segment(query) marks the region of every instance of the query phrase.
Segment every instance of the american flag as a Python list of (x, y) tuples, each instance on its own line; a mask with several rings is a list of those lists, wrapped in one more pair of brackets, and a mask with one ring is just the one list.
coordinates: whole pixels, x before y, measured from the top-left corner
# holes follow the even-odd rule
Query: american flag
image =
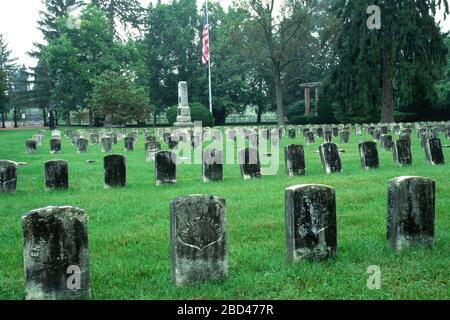
[(209, 45), (209, 28), (208, 13), (206, 8), (205, 13), (205, 25), (203, 30), (202, 39), (202, 45), (203, 43), (202, 52), (202, 64), (206, 64), (208, 63), (210, 58)]

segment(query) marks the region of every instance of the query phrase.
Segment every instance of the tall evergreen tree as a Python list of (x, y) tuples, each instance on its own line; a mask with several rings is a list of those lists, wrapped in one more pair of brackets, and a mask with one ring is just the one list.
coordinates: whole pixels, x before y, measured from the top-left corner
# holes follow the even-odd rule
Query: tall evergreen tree
[[(393, 122), (394, 98), (401, 105), (419, 104), (423, 107), (430, 107), (436, 97), (434, 84), (439, 78), (442, 67), (445, 63), (447, 49), (443, 42), (443, 37), (434, 17), (437, 7), (441, 6), (448, 14), (448, 0), (356, 0), (352, 1), (336, 0), (333, 11), (341, 24), (335, 40), (335, 53), (338, 59), (330, 78), (330, 94), (335, 98), (338, 120), (343, 121), (351, 120)], [(368, 28), (367, 22), (369, 18), (367, 10), (370, 5), (377, 5), (381, 10), (381, 29)]]
[[(102, 11), (93, 5), (89, 5), (82, 12), (80, 29), (75, 30), (67, 27), (67, 18), (62, 18), (57, 21), (57, 29), (60, 34), (58, 38), (50, 41), (48, 46), (43, 49), (42, 54), (52, 81), (52, 91), (51, 100), (55, 102), (64, 114), (66, 119), (66, 123), (70, 125), (70, 112), (89, 108), (86, 102), (93, 89), (93, 80), (107, 70), (116, 71), (120, 69), (120, 64), (116, 58), (119, 48), (114, 41), (114, 37), (108, 26), (108, 20)], [(90, 112), (90, 123), (93, 124), (92, 113)]]
[(8, 95), (8, 84), (7, 75), (6, 73), (0, 65), (0, 106), (1, 124), (2, 128), (5, 128), (5, 121), (6, 113), (8, 109), (9, 96)]
[(12, 106), (18, 110), (24, 110), (30, 107), (30, 84), (29, 77), (30, 75), (26, 67), (22, 64), (17, 70), (12, 80), (12, 88), (10, 96), (10, 102)]
[(17, 59), (11, 57), (12, 52), (11, 51), (8, 47), (8, 45), (2, 34), (0, 34), (0, 66), (6, 74), (8, 81), (10, 81), (15, 72), (17, 67), (15, 61), (16, 63)]
[(121, 38), (121, 31), (128, 31), (131, 29), (135, 29), (139, 30), (141, 29), (143, 14), (143, 9), (141, 5), (139, 0), (92, 0), (92, 3), (104, 11), (109, 23), (111, 31), (115, 34), (116, 38)]
[(37, 108), (46, 109), (50, 107), (51, 96), (52, 84), (51, 79), (49, 75), (49, 69), (44, 59), (40, 59), (37, 64), (35, 68), (33, 68), (33, 76), (31, 97), (32, 99), (32, 105)]
[(60, 34), (57, 27), (57, 19), (67, 16), (69, 9), (74, 6), (84, 2), (81, 0), (42, 0), (45, 9), (39, 13), (41, 17), (38, 23), (39, 28), (42, 32), (46, 41), (57, 38)]

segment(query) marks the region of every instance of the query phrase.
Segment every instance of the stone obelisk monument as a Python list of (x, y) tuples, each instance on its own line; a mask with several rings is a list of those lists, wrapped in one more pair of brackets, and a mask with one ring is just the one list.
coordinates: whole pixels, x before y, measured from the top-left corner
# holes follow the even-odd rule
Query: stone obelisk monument
[(177, 120), (174, 125), (176, 127), (192, 127), (193, 125), (191, 118), (189, 105), (188, 104), (188, 89), (187, 82), (179, 82), (178, 86), (178, 90), (179, 102), (177, 113)]

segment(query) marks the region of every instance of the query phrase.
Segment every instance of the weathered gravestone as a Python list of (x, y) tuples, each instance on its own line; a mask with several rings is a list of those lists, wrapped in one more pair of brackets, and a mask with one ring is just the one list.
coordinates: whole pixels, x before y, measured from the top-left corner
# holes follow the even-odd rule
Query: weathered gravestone
[(374, 130), (372, 135), (374, 140), (378, 142), (380, 139), (382, 132), (381, 134), (381, 129), (379, 128), (375, 128), (375, 130)]
[(420, 140), (422, 149), (425, 149), (425, 145), (427, 140), (432, 138), (432, 137), (431, 133), (427, 132), (424, 132), (420, 134)]
[(45, 186), (47, 191), (56, 190), (67, 190), (69, 186), (68, 169), (68, 165), (67, 161), (61, 160), (57, 160), (53, 161), (49, 161), (45, 162), (44, 166), (45, 176)]
[(87, 216), (85, 211), (75, 207), (49, 207), (30, 211), (22, 217), (24, 260), (26, 300), (81, 300), (90, 299), (90, 282), (88, 248)]
[(320, 127), (316, 129), (316, 133), (318, 137), (323, 138), (324, 131), (323, 128)]
[(296, 176), (300, 176), (305, 175), (306, 170), (305, 169), (305, 164), (304, 149), (302, 145), (297, 145), (293, 144), (285, 147), (285, 164), (286, 174), (291, 177)]
[(173, 134), (171, 135), (170, 135), (168, 139), (168, 143), (167, 143), (170, 150), (172, 150), (176, 149), (180, 142), (179, 138), (180, 137), (174, 134)]
[(65, 137), (69, 139), (71, 139), (72, 134), (72, 130), (70, 129), (66, 129), (65, 132)]
[(34, 140), (39, 148), (42, 144), (42, 141), (43, 139), (41, 135), (33, 135), (32, 140)]
[(440, 139), (438, 138), (433, 138), (431, 139), (427, 139), (425, 143), (425, 151), (427, 162), (432, 165), (438, 165), (445, 164), (444, 156)]
[(214, 149), (206, 149), (203, 151), (202, 172), (203, 180), (205, 183), (213, 181), (223, 181), (223, 155), (222, 151)]
[(408, 165), (412, 165), (412, 155), (410, 145), (410, 143), (404, 140), (398, 140), (393, 142), (393, 154), (394, 162), (398, 165), (403, 166)]
[(379, 140), (381, 148), (384, 151), (391, 151), (392, 149), (393, 143), (392, 136), (387, 134), (383, 134), (380, 136), (380, 140)]
[(166, 133), (163, 133), (163, 140), (168, 146), (171, 137), (171, 133), (167, 132), (164, 132)]
[(305, 135), (305, 137), (307, 145), (311, 145), (315, 143), (315, 137), (314, 132), (309, 131), (309, 133), (308, 131)]
[(26, 140), (25, 144), (26, 152), (26, 153), (30, 154), (34, 154), (36, 152), (37, 148), (37, 142), (34, 140)]
[(241, 176), (245, 179), (261, 178), (261, 169), (259, 156), (258, 149), (254, 148), (246, 148), (239, 151), (238, 160), (239, 160)]
[(135, 139), (133, 137), (129, 136), (124, 139), (125, 151), (134, 151), (134, 143)]
[(80, 140), (80, 135), (77, 133), (72, 133), (71, 137), (71, 141), (73, 145), (77, 145), (78, 143), (79, 138)]
[(16, 192), (17, 180), (17, 174), (18, 176), (17, 170), (16, 163), (12, 161), (4, 160), (0, 160), (0, 193), (14, 193)]
[(112, 144), (117, 145), (119, 140), (119, 137), (117, 133), (113, 132), (114, 133), (111, 133)]
[(429, 179), (421, 177), (399, 177), (389, 181), (388, 186), (388, 207), (387, 230), (387, 239), (390, 246), (395, 250), (399, 250), (418, 245), (432, 246), (434, 237), (435, 209), (435, 182)]
[(259, 147), (259, 135), (256, 133), (252, 133), (248, 135), (249, 139), (249, 146), (252, 148), (258, 149)]
[(294, 128), (290, 128), (288, 131), (288, 137), (291, 139), (295, 139), (296, 137), (296, 130)]
[(52, 154), (56, 154), (61, 152), (61, 140), (59, 139), (54, 138), (50, 140), (50, 153)]
[(225, 199), (206, 195), (193, 195), (188, 197), (178, 198), (171, 201), (170, 212), (170, 241), (172, 280), (177, 285), (187, 285), (202, 282), (219, 280), (227, 277), (228, 273), (227, 241), (226, 222), (226, 208)]
[(156, 153), (155, 160), (155, 175), (156, 185), (171, 184), (176, 184), (176, 161), (175, 156), (172, 152), (166, 151), (161, 151)]
[(161, 145), (160, 143), (156, 141), (151, 141), (153, 142), (147, 142), (145, 145), (145, 151), (146, 161), (149, 162), (153, 161), (155, 160), (155, 156), (157, 152), (161, 151)]
[(105, 137), (101, 139), (102, 147), (102, 152), (111, 152), (112, 148), (112, 139), (109, 137)]
[(303, 260), (317, 260), (335, 257), (337, 249), (336, 203), (336, 199), (335, 190), (327, 186), (321, 185), (298, 185), (286, 189), (285, 194), (285, 227), (287, 258), (289, 262), (295, 262)]
[(78, 153), (85, 153), (87, 152), (88, 144), (89, 144), (88, 140), (84, 138), (80, 138), (79, 140), (78, 138), (77, 145), (78, 149)]
[(411, 134), (408, 132), (404, 130), (402, 130), (399, 136), (399, 140), (403, 140), (406, 141), (411, 147)]
[(331, 143), (333, 138), (333, 136), (332, 131), (327, 130), (327, 131), (324, 132), (324, 142), (327, 143)]
[(337, 145), (333, 143), (324, 143), (319, 147), (319, 151), (324, 172), (327, 174), (341, 172), (342, 170), (341, 161), (339, 153), (339, 150)]
[(91, 145), (97, 145), (99, 142), (99, 134), (97, 133), (91, 133), (90, 136), (90, 141)]
[(365, 141), (367, 142), (363, 142), (359, 143), (359, 146), (360, 160), (362, 168), (367, 169), (374, 169), (379, 168), (379, 159), (376, 142), (372, 141)]
[(350, 133), (350, 131), (346, 130), (344, 130), (340, 132), (340, 139), (341, 143), (345, 144), (349, 143)]
[(339, 128), (337, 127), (332, 127), (332, 134), (334, 137), (338, 137), (339, 133)]
[(124, 187), (126, 186), (126, 160), (125, 156), (121, 155), (110, 155), (105, 157), (104, 158), (104, 180), (105, 188)]

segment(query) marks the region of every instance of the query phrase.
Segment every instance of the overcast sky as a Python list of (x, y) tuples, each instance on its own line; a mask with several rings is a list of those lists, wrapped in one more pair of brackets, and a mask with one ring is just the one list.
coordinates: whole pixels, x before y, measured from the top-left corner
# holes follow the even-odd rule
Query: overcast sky
[[(33, 42), (42, 42), (42, 34), (37, 28), (37, 22), (39, 18), (39, 11), (42, 10), (41, 0), (1, 0), (0, 5), (0, 32), (6, 39), (12, 52), (14, 57), (19, 58), (18, 63), (28, 66), (35, 66), (35, 61), (26, 54), (33, 49)], [(444, 32), (450, 30), (450, 17), (442, 24)], [(219, 0), (222, 5), (227, 6), (233, 1), (231, 0)], [(140, 0), (145, 7), (153, 0)], [(170, 2), (170, 0), (163, 0), (163, 2)], [(199, 4), (205, 0), (198, 0)]]

